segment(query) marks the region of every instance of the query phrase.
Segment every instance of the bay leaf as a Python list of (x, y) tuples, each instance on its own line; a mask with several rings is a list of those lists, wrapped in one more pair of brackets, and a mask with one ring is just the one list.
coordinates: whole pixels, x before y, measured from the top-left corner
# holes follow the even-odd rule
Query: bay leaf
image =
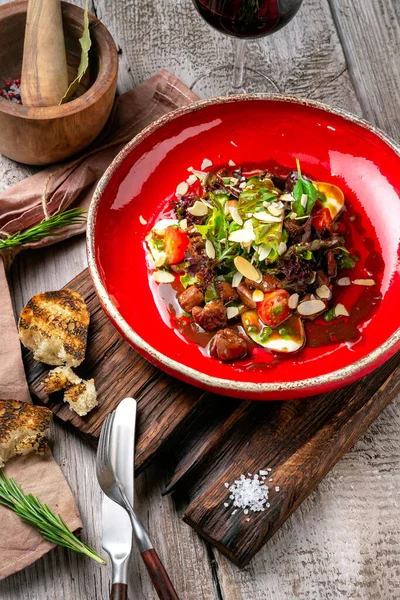
[(88, 69), (89, 61), (89, 52), (92, 44), (90, 35), (88, 9), (88, 0), (86, 0), (84, 15), (84, 27), (82, 36), (79, 41), (81, 48), (81, 58), (77, 76), (71, 83), (59, 104), (63, 104), (69, 101), (76, 91), (80, 82)]

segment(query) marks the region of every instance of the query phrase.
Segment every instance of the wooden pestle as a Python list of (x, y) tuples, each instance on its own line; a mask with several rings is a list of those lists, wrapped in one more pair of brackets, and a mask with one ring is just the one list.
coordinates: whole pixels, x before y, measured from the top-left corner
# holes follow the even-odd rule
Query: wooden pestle
[(68, 72), (60, 0), (28, 0), (27, 18), (25, 35), (21, 81), (21, 96), (23, 104), (27, 106), (53, 106), (58, 105), (68, 88)]

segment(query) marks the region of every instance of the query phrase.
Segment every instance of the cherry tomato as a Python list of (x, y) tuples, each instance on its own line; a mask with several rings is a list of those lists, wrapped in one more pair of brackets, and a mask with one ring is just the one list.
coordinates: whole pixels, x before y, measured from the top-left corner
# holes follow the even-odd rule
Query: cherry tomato
[(258, 303), (257, 308), (260, 319), (267, 325), (271, 327), (276, 327), (285, 320), (291, 313), (288, 303), (290, 295), (286, 290), (279, 289), (270, 293), (266, 293), (262, 302)]
[(166, 252), (167, 258), (169, 264), (176, 264), (182, 261), (184, 257), (187, 246), (188, 248), (189, 241), (188, 237), (181, 229), (170, 226), (165, 230), (164, 243), (164, 251)]
[(331, 214), (328, 208), (323, 208), (314, 213), (312, 224), (318, 232), (322, 232), (325, 228), (331, 231), (332, 225), (332, 219)]

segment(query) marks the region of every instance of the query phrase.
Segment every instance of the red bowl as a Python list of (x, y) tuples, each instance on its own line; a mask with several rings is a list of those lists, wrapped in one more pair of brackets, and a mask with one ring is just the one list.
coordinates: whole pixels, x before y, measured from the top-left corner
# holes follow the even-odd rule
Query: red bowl
[[(384, 362), (400, 348), (400, 313), (398, 306), (400, 291), (399, 255), (400, 243), (400, 149), (392, 140), (366, 122), (354, 116), (318, 103), (292, 98), (239, 96), (205, 100), (166, 115), (145, 129), (122, 150), (101, 179), (91, 203), (88, 222), (88, 258), (95, 289), (108, 316), (127, 341), (149, 360), (167, 372), (187, 382), (226, 395), (259, 400), (296, 398), (335, 389), (362, 377)], [(362, 335), (352, 343), (338, 343), (316, 348), (310, 347), (272, 366), (258, 364), (253, 368), (223, 363), (203, 355), (196, 345), (188, 341), (171, 327), (171, 316), (166, 308), (160, 311), (157, 306), (158, 284), (149, 281), (144, 242), (144, 237), (172, 196), (178, 183), (187, 178), (189, 165), (199, 168), (204, 158), (209, 158), (215, 165), (226, 164), (231, 158), (236, 164), (257, 163), (264, 165), (276, 163), (292, 170), (296, 157), (300, 158), (303, 171), (317, 180), (336, 183), (344, 190), (347, 202), (358, 219), (358, 241), (364, 249), (364, 262), (373, 250), (362, 241), (365, 236), (375, 238), (375, 252), (382, 257), (379, 282), (382, 299), (362, 327)], [(361, 259), (356, 275), (365, 277), (365, 265)], [(348, 303), (355, 301), (348, 288)], [(148, 222), (143, 226), (141, 216)]]

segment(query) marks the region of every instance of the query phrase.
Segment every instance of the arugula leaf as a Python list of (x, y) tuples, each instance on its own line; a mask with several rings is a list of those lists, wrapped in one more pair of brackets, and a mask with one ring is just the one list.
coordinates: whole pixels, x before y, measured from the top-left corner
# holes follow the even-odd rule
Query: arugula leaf
[[(293, 206), (294, 212), (301, 217), (311, 213), (318, 197), (318, 193), (311, 181), (303, 179), (300, 166), (300, 161), (296, 159), (298, 178), (293, 190), (292, 194), (295, 199)], [(307, 195), (307, 203), (304, 208), (301, 202), (303, 195)]]
[(212, 284), (206, 289), (204, 297), (206, 303), (219, 298), (216, 288), (214, 284)]
[(182, 285), (184, 288), (185, 289), (191, 285), (192, 285), (199, 282), (197, 278), (192, 276), (188, 273), (187, 273), (179, 278)]
[(323, 316), (325, 321), (328, 322), (329, 322), (337, 318), (335, 311), (335, 307), (331, 307), (330, 309), (325, 312)]

